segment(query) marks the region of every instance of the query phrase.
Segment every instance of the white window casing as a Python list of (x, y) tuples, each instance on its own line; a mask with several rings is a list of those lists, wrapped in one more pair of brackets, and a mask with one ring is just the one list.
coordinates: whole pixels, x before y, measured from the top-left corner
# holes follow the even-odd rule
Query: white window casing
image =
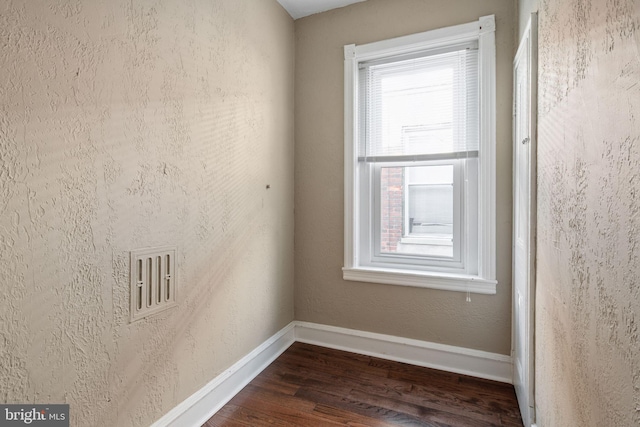
[[(496, 143), (495, 112), (495, 16), (489, 15), (474, 22), (362, 45), (348, 45), (344, 47), (345, 159), (345, 187), (344, 256), (343, 279), (348, 280), (487, 294), (496, 294), (496, 198), (495, 149)], [(477, 103), (477, 146), (458, 153), (417, 155), (410, 161), (407, 156), (392, 157), (381, 151), (374, 154), (375, 158), (362, 162), (362, 135), (364, 131), (361, 107), (361, 68), (367, 64), (386, 64), (396, 58), (409, 58), (425, 56), (423, 52), (448, 52), (452, 47), (470, 44), (477, 47), (477, 76), (478, 82)], [(426, 166), (452, 165), (454, 169), (452, 188), (453, 205), (464, 207), (453, 211), (452, 257), (446, 258), (380, 253), (380, 202), (373, 200), (379, 192), (381, 167), (397, 167)], [(406, 231), (409, 199), (407, 183), (403, 201), (407, 203), (403, 212), (404, 242), (420, 242)], [(407, 128), (407, 134), (430, 130)], [(469, 163), (470, 153), (475, 158)], [(461, 164), (472, 165), (462, 169)]]

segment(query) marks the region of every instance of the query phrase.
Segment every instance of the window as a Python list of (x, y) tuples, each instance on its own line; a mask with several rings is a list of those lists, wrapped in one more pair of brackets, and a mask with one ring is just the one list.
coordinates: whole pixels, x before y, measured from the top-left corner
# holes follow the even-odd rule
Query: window
[(495, 68), (494, 16), (488, 16), (471, 23), (359, 46), (345, 45), (345, 254), (344, 279), (424, 287), (491, 294), (495, 292)]

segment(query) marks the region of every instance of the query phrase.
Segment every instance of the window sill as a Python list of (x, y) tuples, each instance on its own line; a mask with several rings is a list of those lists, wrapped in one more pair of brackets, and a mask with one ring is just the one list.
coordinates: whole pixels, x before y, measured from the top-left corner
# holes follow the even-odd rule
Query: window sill
[(416, 287), (462, 292), (466, 292), (490, 295), (496, 294), (496, 289), (497, 281), (485, 279), (478, 276), (429, 272), (397, 270), (385, 268), (360, 267), (358, 268), (343, 268), (343, 280)]

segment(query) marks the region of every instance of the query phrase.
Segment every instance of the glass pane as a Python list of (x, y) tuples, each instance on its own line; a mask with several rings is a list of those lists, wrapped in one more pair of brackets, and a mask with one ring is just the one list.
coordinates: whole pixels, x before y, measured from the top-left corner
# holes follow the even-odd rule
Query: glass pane
[(453, 164), (443, 165), (395, 167), (381, 167), (381, 224), (380, 252), (388, 254), (419, 255), (432, 257), (453, 258), (453, 227), (454, 219)]
[(380, 133), (378, 143), (384, 145), (376, 150), (388, 154), (411, 154), (449, 152), (453, 152), (453, 68), (442, 68), (434, 70), (423, 70), (386, 76), (381, 79), (379, 117)]
[(379, 63), (363, 63), (359, 75), (363, 131), (359, 149), (359, 157), (366, 158), (397, 156), (419, 156), (478, 151), (477, 118), (477, 50), (469, 46), (459, 46), (456, 50), (438, 53), (423, 52), (424, 56), (414, 54), (391, 61)]

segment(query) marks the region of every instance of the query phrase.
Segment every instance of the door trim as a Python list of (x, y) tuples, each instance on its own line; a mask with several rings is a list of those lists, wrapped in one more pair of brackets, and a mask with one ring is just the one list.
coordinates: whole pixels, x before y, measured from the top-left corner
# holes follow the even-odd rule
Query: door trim
[[(527, 310), (528, 326), (527, 330), (528, 352), (528, 366), (524, 367), (528, 372), (528, 384), (524, 384), (525, 399), (528, 403), (528, 407), (523, 407), (521, 395), (518, 399), (524, 426), (533, 426), (536, 420), (535, 413), (535, 305), (536, 283), (536, 240), (537, 182), (536, 178), (537, 172), (537, 75), (538, 63), (537, 12), (531, 13), (531, 15), (520, 42), (514, 61), (513, 144), (520, 144), (522, 141), (516, 141), (516, 75), (516, 67), (521, 57), (529, 52), (529, 89), (529, 120), (528, 139), (526, 143), (530, 145), (529, 168), (529, 203), (528, 210), (529, 217), (528, 230), (529, 244), (527, 249), (528, 269), (527, 275), (528, 287), (526, 291), (528, 298)], [(515, 266), (516, 232), (516, 167), (517, 153), (514, 149), (513, 156), (514, 168), (513, 187), (513, 215), (514, 219), (513, 230), (513, 251), (512, 264), (513, 272), (512, 276), (514, 289), (512, 317), (512, 355), (514, 362), (514, 385), (516, 381), (515, 335), (517, 328), (515, 312), (515, 279), (516, 275)]]

